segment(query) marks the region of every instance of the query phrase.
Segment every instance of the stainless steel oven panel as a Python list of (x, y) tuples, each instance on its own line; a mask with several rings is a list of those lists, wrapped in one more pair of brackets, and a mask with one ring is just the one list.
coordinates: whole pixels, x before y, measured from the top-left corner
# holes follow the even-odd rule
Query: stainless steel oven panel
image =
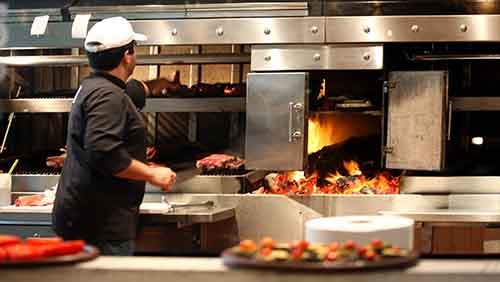
[(383, 68), (383, 45), (277, 45), (273, 46), (266, 45), (262, 46), (252, 46), (251, 67), (252, 71), (307, 70), (374, 70)]
[(445, 141), (447, 100), (447, 71), (399, 71), (389, 73), (389, 84), (387, 133), (386, 162), (386, 168), (436, 171), (444, 168)]
[(303, 170), (307, 163), (307, 126), (308, 104), (308, 73), (302, 72), (294, 73), (249, 73), (247, 81), (247, 103), (245, 155), (247, 169), (279, 170)]

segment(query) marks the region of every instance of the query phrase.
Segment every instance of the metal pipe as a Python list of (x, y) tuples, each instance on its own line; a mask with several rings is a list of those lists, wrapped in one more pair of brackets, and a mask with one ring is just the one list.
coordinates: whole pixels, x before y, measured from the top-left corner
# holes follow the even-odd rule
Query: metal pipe
[[(229, 64), (250, 63), (250, 54), (189, 54), (185, 55), (137, 55), (137, 65), (172, 65), (195, 64)], [(82, 55), (50, 55), (48, 56), (16, 56), (0, 57), (0, 64), (4, 64), (8, 66), (44, 66), (77, 65), (88, 65), (87, 57)]]
[(463, 60), (500, 60), (500, 54), (464, 54), (448, 55), (443, 54), (441, 55), (415, 55), (413, 59), (413, 60), (418, 61), (442, 61)]

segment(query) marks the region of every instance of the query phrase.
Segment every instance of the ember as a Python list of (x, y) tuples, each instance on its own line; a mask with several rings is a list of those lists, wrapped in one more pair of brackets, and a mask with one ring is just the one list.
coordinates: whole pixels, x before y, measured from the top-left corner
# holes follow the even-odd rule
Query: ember
[(265, 186), (257, 190), (256, 193), (273, 194), (395, 194), (399, 193), (399, 177), (393, 177), (387, 172), (380, 173), (371, 179), (362, 174), (357, 163), (354, 161), (344, 162), (345, 169), (350, 173), (346, 176), (342, 175), (339, 172), (331, 173), (324, 179), (320, 180), (316, 172), (307, 178), (303, 172), (272, 173), (265, 177)]

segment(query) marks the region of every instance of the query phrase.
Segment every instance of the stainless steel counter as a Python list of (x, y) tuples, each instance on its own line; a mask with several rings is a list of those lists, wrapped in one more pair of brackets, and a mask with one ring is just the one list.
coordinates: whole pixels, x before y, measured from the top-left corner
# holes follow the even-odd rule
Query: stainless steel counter
[(465, 210), (458, 210), (448, 209), (446, 210), (433, 210), (411, 211), (382, 211), (379, 213), (386, 215), (395, 215), (407, 217), (411, 218), (416, 221), (421, 222), (435, 222), (458, 223), (495, 223), (500, 222), (500, 211), (487, 211)]
[[(212, 208), (202, 207), (178, 208), (173, 211), (167, 211), (166, 205), (161, 203), (143, 203), (140, 208), (141, 216), (155, 216), (157, 221), (168, 223), (194, 224), (199, 223), (211, 223), (224, 220), (235, 216), (235, 209), (230, 207), (218, 207), (216, 206)], [(36, 207), (22, 207), (8, 206), (6, 207), (0, 207), (0, 224), (8, 224), (31, 225), (50, 225), (51, 221), (51, 214), (52, 206)]]
[(162, 282), (166, 280), (182, 282), (199, 282), (212, 281), (227, 282), (231, 281), (248, 282), (252, 281), (269, 282), (283, 281), (292, 282), (306, 281), (325, 282), (339, 281), (346, 282), (394, 282), (399, 281), (412, 282), (431, 281), (436, 282), (497, 281), (500, 277), (500, 262), (496, 260), (426, 260), (422, 260), (417, 266), (404, 270), (325, 274), (314, 272), (309, 273), (281, 272), (250, 270), (235, 270), (226, 268), (219, 258), (189, 258), (167, 257), (101, 257), (93, 261), (72, 266), (53, 267), (29, 269), (2, 269), (2, 280), (7, 281), (54, 281), (63, 282), (67, 281), (78, 282), (98, 281), (113, 282), (118, 281), (122, 282), (143, 281), (147, 275), (148, 282)]

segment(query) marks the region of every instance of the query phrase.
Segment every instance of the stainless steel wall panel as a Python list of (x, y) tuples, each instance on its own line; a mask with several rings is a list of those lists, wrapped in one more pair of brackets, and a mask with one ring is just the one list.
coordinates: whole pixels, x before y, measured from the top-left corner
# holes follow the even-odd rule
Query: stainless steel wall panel
[(278, 45), (272, 46), (267, 45), (263, 46), (253, 46), (251, 57), (251, 71), (307, 70), (342, 70), (373, 69), (383, 69), (383, 46), (379, 45), (366, 46), (342, 45)]
[(456, 15), (452, 16), (370, 16), (348, 17), (326, 17), (326, 43), (353, 43), (376, 42), (474, 42), (486, 41), (493, 42), (500, 41), (500, 15)]
[(320, 43), (324, 41), (324, 18), (318, 17), (298, 17), (294, 18), (243, 18), (221, 19), (196, 19), (161, 21), (133, 21), (135, 32), (143, 33), (148, 36), (148, 41), (144, 44), (162, 45), (203, 44), (261, 44), (284, 43)]
[[(325, 19), (321, 17), (284, 17), (282, 18), (240, 18), (222, 19), (144, 20), (131, 21), (135, 31), (148, 36), (148, 41), (142, 43), (145, 45), (181, 45), (204, 44), (261, 44), (284, 43), (320, 43), (324, 41), (324, 31)], [(50, 22), (45, 35), (36, 37), (30, 35), (31, 24), (26, 23), (6, 24), (9, 32), (9, 39), (3, 49), (11, 49), (54, 48), (71, 48), (83, 46), (83, 39), (71, 39), (71, 22)], [(89, 28), (94, 24), (89, 23)]]

